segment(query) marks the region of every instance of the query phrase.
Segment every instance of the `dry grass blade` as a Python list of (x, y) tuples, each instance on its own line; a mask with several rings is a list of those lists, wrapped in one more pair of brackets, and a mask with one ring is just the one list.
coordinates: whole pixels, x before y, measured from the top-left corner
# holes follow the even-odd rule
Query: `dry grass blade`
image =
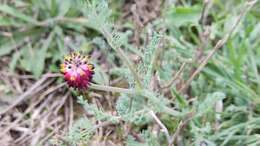
[(47, 73), (49, 74), (46, 74), (39, 80), (29, 89), (28, 90), (18, 97), (17, 96), (17, 100), (13, 103), (8, 108), (3, 111), (1, 111), (0, 115), (1, 115), (7, 112), (16, 106), (21, 102), (27, 99), (30, 95), (34, 94), (34, 93), (39, 91), (40, 88), (41, 90), (43, 86), (42, 85), (45, 81), (46, 83), (46, 80), (50, 78), (54, 78), (60, 76), (60, 74), (53, 74)]
[[(22, 115), (12, 122), (7, 125), (0, 134), (0, 138), (1, 137), (7, 133), (8, 132), (20, 122), (25, 116), (27, 114), (32, 111), (35, 110), (35, 111), (35, 116), (39, 116), (38, 113), (39, 112), (45, 109), (45, 106), (40, 106), (38, 110), (36, 110), (35, 109), (35, 106), (39, 104), (46, 96), (47, 95), (51, 93), (64, 86), (66, 84), (62, 83), (64, 84), (61, 84), (55, 87), (51, 88), (50, 88), (41, 94), (41, 95), (38, 100), (35, 101), (37, 102), (33, 102), (26, 110)], [(62, 102), (58, 101), (55, 106), (58, 106), (56, 107), (60, 108), (59, 104)], [(54, 96), (50, 96), (51, 99)], [(47, 105), (47, 102), (45, 102), (46, 104), (44, 105)], [(53, 111), (55, 111), (54, 108)], [(33, 115), (31, 116), (34, 117)], [(67, 97), (66, 95), (65, 97)], [(48, 101), (47, 99), (46, 101)]]

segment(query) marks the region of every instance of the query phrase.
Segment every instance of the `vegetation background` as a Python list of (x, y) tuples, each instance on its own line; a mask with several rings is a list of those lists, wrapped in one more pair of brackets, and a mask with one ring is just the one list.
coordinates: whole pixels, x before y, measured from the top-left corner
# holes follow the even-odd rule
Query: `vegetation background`
[[(232, 145), (241, 146), (260, 146), (260, 12), (260, 3), (256, 0), (108, 0), (0, 0), (0, 146), (52, 145), (105, 146), (168, 146), (172, 145), (183, 146), (228, 146)], [(91, 61), (95, 66), (95, 72), (93, 83), (88, 90), (81, 92), (68, 88), (59, 72), (59, 65), (71, 48), (76, 51), (80, 50), (91, 56)]]

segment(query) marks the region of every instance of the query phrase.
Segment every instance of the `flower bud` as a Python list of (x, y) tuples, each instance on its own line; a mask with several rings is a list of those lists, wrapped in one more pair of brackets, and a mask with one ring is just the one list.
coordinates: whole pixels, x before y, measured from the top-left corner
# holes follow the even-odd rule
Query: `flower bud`
[(64, 78), (69, 86), (79, 90), (86, 89), (89, 85), (92, 79), (94, 72), (94, 68), (93, 64), (89, 63), (89, 57), (84, 55), (80, 52), (74, 52), (70, 54), (65, 56), (64, 59), (63, 63), (60, 66), (60, 71), (63, 73), (64, 77)]

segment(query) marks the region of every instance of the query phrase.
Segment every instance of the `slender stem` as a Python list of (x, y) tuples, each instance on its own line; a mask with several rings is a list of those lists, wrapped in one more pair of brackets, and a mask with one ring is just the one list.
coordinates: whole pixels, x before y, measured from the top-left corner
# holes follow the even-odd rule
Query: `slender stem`
[(205, 32), (204, 27), (206, 23), (206, 18), (208, 14), (209, 5), (211, 2), (211, 0), (204, 0), (203, 5), (203, 7), (201, 15), (200, 21), (202, 28), (203, 32), (204, 30)]
[(103, 34), (106, 38), (110, 46), (118, 53), (120, 58), (123, 60), (126, 65), (130, 70), (134, 77), (135, 81), (136, 81), (139, 88), (143, 88), (142, 87), (141, 81), (139, 76), (135, 70), (135, 68), (134, 68), (132, 63), (131, 62), (128, 58), (128, 57), (120, 47), (115, 47), (113, 43), (112, 42), (112, 38), (113, 38), (109, 32), (106, 32), (108, 31), (104, 28), (102, 29), (101, 29)]
[[(110, 92), (115, 92), (129, 94), (136, 95), (134, 94), (139, 94), (144, 97), (153, 100), (151, 99), (155, 100), (158, 98), (156, 97), (148, 91), (146, 90), (137, 91), (134, 89), (128, 89), (124, 88), (114, 87), (109, 86), (101, 85), (94, 84), (92, 83), (89, 88), (91, 89)], [(165, 107), (163, 110), (169, 114), (174, 116), (179, 117), (183, 116), (183, 114), (178, 111), (175, 110), (168, 107)]]
[(132, 89), (128, 89), (124, 88), (114, 87), (102, 85), (94, 84), (92, 83), (90, 87), (89, 88), (96, 90), (98, 90), (110, 92), (127, 93), (125, 94), (134, 94), (138, 93), (136, 91)]

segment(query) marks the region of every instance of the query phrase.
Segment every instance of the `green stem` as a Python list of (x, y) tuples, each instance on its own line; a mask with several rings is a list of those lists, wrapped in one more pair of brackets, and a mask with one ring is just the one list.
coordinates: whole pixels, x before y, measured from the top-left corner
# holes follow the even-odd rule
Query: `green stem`
[(132, 89), (128, 89), (124, 88), (114, 87), (102, 85), (94, 84), (92, 83), (90, 87), (89, 88), (96, 90), (98, 90), (110, 92), (127, 93), (125, 94), (134, 94), (138, 93), (136, 91)]
[[(130, 89), (115, 87), (108, 86), (95, 84), (92, 83), (89, 88), (91, 89), (110, 92), (115, 92), (129, 94), (135, 95), (136, 94), (140, 94), (140, 95), (145, 97), (151, 100), (153, 100), (157, 102), (159, 102), (157, 98), (158, 97), (156, 97), (148, 91), (146, 90), (141, 90), (137, 92), (135, 89)], [(165, 109), (161, 109), (165, 112), (173, 116), (180, 117), (184, 116), (186, 114), (180, 113), (181, 112), (175, 110), (168, 107), (163, 108)]]
[(107, 31), (104, 27), (102, 30), (101, 28), (101, 30), (103, 34), (107, 40), (109, 44), (119, 55), (120, 59), (122, 59), (126, 65), (130, 70), (134, 77), (135, 81), (136, 81), (139, 88), (143, 88), (142, 87), (141, 81), (139, 76), (135, 70), (135, 68), (134, 68), (132, 63), (131, 62), (128, 58), (128, 57), (120, 47), (115, 47), (113, 43), (112, 44), (112, 39), (113, 39), (110, 33), (108, 32)]

